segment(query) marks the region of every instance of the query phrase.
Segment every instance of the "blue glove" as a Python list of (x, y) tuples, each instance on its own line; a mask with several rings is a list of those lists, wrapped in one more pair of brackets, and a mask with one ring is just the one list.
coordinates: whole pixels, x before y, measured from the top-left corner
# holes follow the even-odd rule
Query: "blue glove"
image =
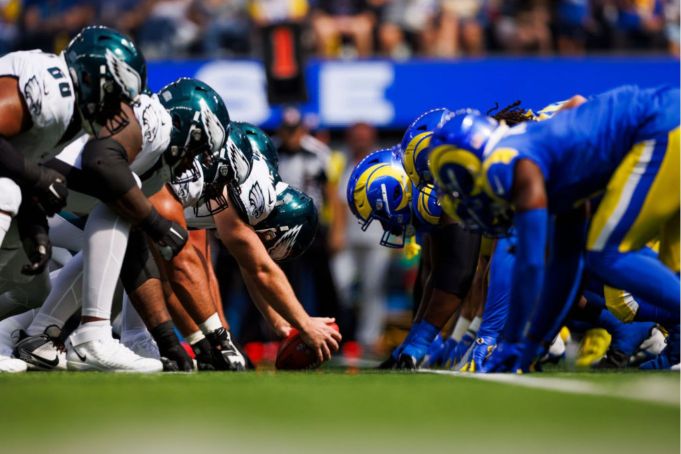
[(481, 336), (476, 339), (472, 351), (468, 360), (462, 369), (462, 371), (471, 372), (486, 373), (486, 367), (485, 363), (487, 359), (492, 353), (496, 346), (496, 338), (491, 336)]
[(466, 333), (447, 358), (445, 358), (445, 367), (450, 369), (454, 369), (460, 362), (473, 343), (475, 339), (475, 335), (470, 332), (466, 332)]
[(404, 347), (399, 357), (397, 365), (397, 369), (415, 369), (421, 364), (435, 338), (439, 333), (440, 329), (433, 325), (427, 322), (422, 322), (412, 326), (408, 342), (403, 343)]
[(445, 343), (441, 335), (439, 333), (433, 341), (430, 346), (427, 352), (423, 365), (428, 368), (433, 368), (437, 367), (441, 365), (443, 361), (443, 354), (445, 350)]
[(486, 372), (517, 372), (514, 368), (522, 353), (522, 343), (510, 343), (502, 341), (497, 346), (485, 363), (485, 368)]
[(525, 341), (520, 343), (520, 354), (513, 367), (514, 371), (523, 373), (532, 372), (541, 372), (540, 358), (545, 354), (545, 349), (539, 342), (533, 342)]

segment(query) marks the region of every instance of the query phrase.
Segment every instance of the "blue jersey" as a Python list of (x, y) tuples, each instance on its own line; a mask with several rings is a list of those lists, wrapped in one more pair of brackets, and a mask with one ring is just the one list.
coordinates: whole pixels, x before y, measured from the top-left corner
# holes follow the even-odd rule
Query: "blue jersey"
[(549, 210), (555, 213), (564, 211), (605, 189), (611, 176), (635, 143), (664, 136), (679, 125), (679, 89), (666, 87), (645, 90), (634, 86), (625, 86), (596, 96), (578, 108), (562, 111), (549, 120), (535, 123), (523, 123), (514, 127), (495, 145), (485, 153), (484, 182), (487, 191), (500, 198), (510, 200), (515, 163), (520, 159), (529, 159), (538, 165), (544, 177), (549, 201)]

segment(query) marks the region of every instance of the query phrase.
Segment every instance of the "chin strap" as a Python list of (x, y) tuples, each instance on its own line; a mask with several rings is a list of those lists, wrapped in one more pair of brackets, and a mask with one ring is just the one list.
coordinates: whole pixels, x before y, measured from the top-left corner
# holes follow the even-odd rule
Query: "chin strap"
[(404, 252), (405, 256), (408, 260), (412, 260), (420, 254), (421, 250), (421, 246), (417, 242), (415, 236), (411, 236), (407, 242), (404, 247)]

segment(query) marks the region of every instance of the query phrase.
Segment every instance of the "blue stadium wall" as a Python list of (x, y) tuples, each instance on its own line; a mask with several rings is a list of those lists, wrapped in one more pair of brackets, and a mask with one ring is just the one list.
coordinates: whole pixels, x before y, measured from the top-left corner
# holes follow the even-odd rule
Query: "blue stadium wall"
[[(306, 112), (316, 114), (320, 125), (335, 128), (362, 120), (387, 128), (403, 128), (426, 109), (442, 106), (453, 108), (472, 107), (485, 111), (497, 103), (502, 107), (520, 99), (524, 106), (536, 109), (555, 101), (565, 99), (577, 93), (587, 96), (624, 84), (635, 84), (646, 87), (664, 84), (679, 86), (679, 60), (663, 57), (510, 58), (500, 57), (475, 60), (447, 61), (416, 60), (402, 63), (384, 60), (352, 61), (310, 61), (306, 69), (309, 102), (301, 107)], [(251, 60), (212, 60), (208, 61), (157, 61), (149, 63), (149, 84), (154, 91), (181, 76), (196, 77), (210, 84), (223, 96), (233, 119), (252, 122), (265, 127), (275, 127), (279, 122), (281, 110), (267, 104), (264, 71), (260, 62)]]

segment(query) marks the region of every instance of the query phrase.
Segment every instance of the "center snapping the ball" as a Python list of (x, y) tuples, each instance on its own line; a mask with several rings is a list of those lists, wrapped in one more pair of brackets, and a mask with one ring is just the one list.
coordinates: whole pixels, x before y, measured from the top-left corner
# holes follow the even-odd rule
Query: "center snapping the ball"
[[(317, 360), (316, 353), (310, 347), (305, 344), (301, 337), (297, 329), (291, 329), (290, 333), (282, 343), (278, 351), (275, 364), (276, 369), (283, 370), (296, 370), (313, 369), (318, 367), (322, 364)], [(335, 322), (327, 324), (339, 332), (339, 327)]]

